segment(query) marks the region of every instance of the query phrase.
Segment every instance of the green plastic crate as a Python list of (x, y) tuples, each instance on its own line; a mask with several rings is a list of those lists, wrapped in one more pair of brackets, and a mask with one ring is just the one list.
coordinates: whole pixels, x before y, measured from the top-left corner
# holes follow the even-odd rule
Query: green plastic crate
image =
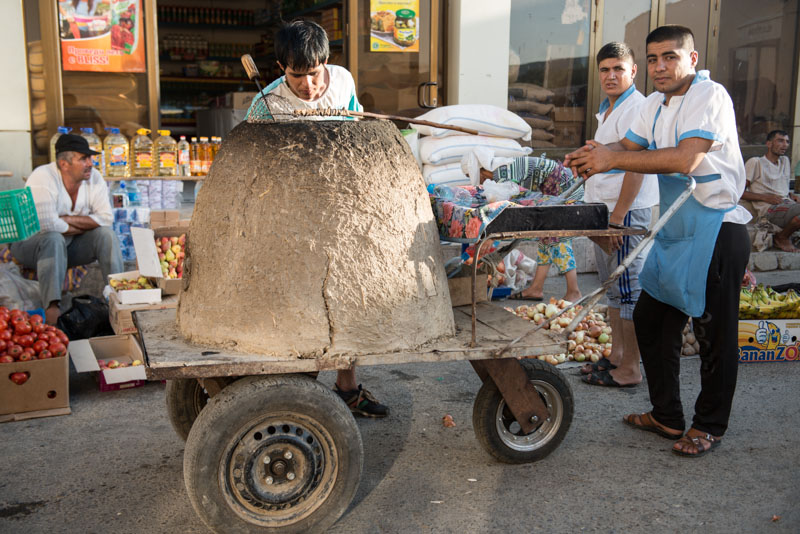
[(0, 192), (0, 244), (25, 240), (39, 231), (40, 227), (36, 209), (30, 188), (20, 189)]

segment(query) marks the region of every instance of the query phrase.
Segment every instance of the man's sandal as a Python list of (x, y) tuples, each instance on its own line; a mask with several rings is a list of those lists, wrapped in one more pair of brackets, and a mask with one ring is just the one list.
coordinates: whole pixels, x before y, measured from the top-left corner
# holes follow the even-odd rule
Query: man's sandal
[(600, 358), (597, 362), (593, 363), (589, 363), (585, 365), (580, 368), (580, 373), (584, 375), (589, 375), (595, 372), (602, 371), (607, 371), (612, 370), (617, 368), (617, 366), (613, 364), (605, 356)]
[(668, 439), (673, 440), (679, 439), (683, 436), (683, 432), (670, 429), (666, 427), (658, 426), (658, 424), (652, 416), (650, 412), (646, 413), (638, 414), (630, 414), (624, 417), (623, 418), (623, 422), (628, 425), (635, 428), (646, 431), (651, 432)]
[[(697, 452), (691, 453), (681, 449), (676, 449), (673, 445), (672, 452), (680, 456), (689, 457), (699, 457), (711, 451), (720, 445), (722, 440), (707, 433), (695, 436), (689, 436), (688, 433), (677, 441), (675, 445), (679, 444), (685, 447), (688, 445), (693, 446)], [(705, 441), (709, 443), (708, 448), (703, 445), (702, 441)]]

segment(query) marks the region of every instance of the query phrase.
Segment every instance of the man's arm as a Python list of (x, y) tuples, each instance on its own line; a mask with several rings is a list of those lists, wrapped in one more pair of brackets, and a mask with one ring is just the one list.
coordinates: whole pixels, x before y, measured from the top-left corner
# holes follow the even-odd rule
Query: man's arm
[(743, 193), (741, 198), (744, 200), (765, 202), (771, 204), (776, 205), (781, 203), (783, 199), (780, 196), (772, 194), (765, 194), (755, 193), (749, 190), (751, 183), (749, 180), (746, 183), (746, 187)]
[(74, 216), (65, 215), (60, 217), (63, 221), (67, 223), (69, 227), (67, 231), (63, 232), (66, 235), (77, 235), (96, 228), (100, 226), (95, 220), (88, 216), (72, 215)]
[[(713, 144), (714, 140), (692, 137), (681, 140), (677, 147), (651, 150), (642, 153), (643, 147), (627, 139), (621, 141), (620, 144), (627, 149), (623, 151), (614, 150), (594, 141), (587, 141), (587, 146), (569, 155), (570, 166), (577, 170), (577, 173), (588, 177), (614, 169), (618, 169), (645, 174), (667, 174), (672, 173), (689, 174), (694, 171), (701, 162)], [(633, 145), (637, 151), (628, 150), (628, 145)]]

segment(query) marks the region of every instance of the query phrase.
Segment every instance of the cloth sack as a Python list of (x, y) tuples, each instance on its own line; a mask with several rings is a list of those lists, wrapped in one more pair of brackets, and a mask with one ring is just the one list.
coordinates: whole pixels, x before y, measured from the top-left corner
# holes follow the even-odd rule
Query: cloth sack
[[(496, 106), (479, 104), (464, 104), (436, 108), (418, 117), (418, 119), (477, 130), (481, 134), (514, 139), (529, 140), (531, 128), (527, 123), (514, 113)], [(426, 135), (441, 138), (451, 136), (463, 136), (464, 133), (453, 130), (437, 128), (424, 125), (417, 125), (416, 127), (421, 135)]]
[(508, 110), (514, 112), (527, 112), (542, 116), (548, 116), (554, 109), (554, 105), (550, 103), (544, 103), (533, 100), (518, 100), (511, 97), (508, 103)]
[(470, 177), (465, 174), (462, 169), (461, 163), (450, 163), (443, 165), (423, 165), (422, 172), (427, 186), (433, 184), (437, 185), (441, 184), (446, 185), (471, 185)]
[[(460, 162), (463, 156), (476, 149), (485, 148), (493, 151), (494, 156), (507, 157), (522, 157), (530, 154), (531, 148), (522, 146), (515, 140), (506, 138), (462, 135), (457, 136), (450, 136), (439, 139), (434, 137), (424, 137), (419, 141), (420, 155), (423, 164), (439, 165)], [(530, 131), (530, 126), (525, 125)]]

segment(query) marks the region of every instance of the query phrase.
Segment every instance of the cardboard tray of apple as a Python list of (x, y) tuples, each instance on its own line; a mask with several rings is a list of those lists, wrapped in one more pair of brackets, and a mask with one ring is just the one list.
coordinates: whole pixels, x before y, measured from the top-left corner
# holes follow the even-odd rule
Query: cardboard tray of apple
[(112, 288), (118, 291), (127, 290), (150, 289), (154, 289), (155, 287), (150, 280), (143, 276), (139, 276), (138, 278), (124, 279), (110, 279), (109, 284)]
[(162, 271), (162, 274), (165, 279), (182, 279), (184, 257), (185, 259), (186, 233), (179, 236), (167, 237), (155, 237), (155, 243)]
[[(0, 364), (62, 357), (66, 357), (69, 341), (65, 333), (54, 326), (44, 324), (43, 318), (36, 314), (30, 315), (24, 311), (0, 306)], [(11, 380), (19, 384), (24, 383), (28, 377), (13, 377)]]

